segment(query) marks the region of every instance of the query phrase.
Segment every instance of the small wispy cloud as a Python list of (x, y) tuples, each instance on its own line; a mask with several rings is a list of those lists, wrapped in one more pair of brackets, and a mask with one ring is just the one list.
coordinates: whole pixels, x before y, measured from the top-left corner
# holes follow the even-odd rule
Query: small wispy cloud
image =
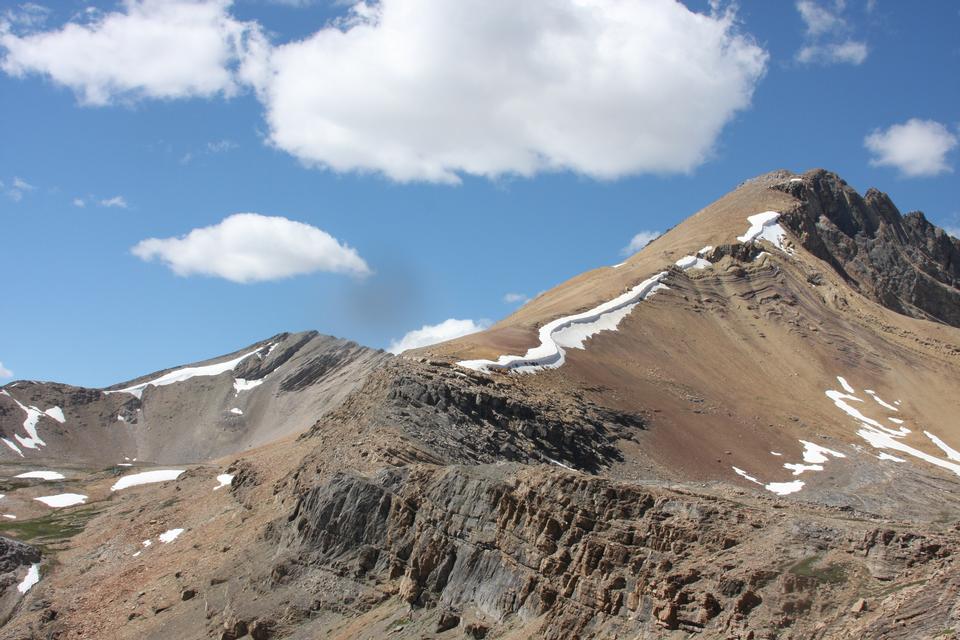
[(621, 250), (620, 254), (626, 256), (634, 254), (644, 248), (647, 244), (660, 236), (662, 232), (656, 231), (644, 230), (634, 235), (628, 245)]
[(86, 201), (82, 198), (77, 197), (72, 200), (72, 204), (76, 207), (80, 208), (84, 208), (86, 205)]
[(798, 0), (795, 6), (805, 26), (804, 44), (796, 55), (796, 60), (803, 64), (845, 64), (860, 65), (868, 58), (869, 48), (865, 41), (851, 37), (852, 28), (843, 15), (846, 10), (846, 0), (836, 0), (822, 3), (814, 0)]
[(35, 187), (20, 177), (13, 177), (9, 186), (0, 180), (0, 188), (7, 197), (15, 202), (20, 202), (23, 198), (25, 194), (35, 190)]
[(125, 198), (121, 195), (117, 195), (110, 198), (100, 200), (99, 203), (100, 206), (110, 208), (121, 208), (125, 209), (129, 206)]
[(524, 304), (531, 299), (525, 294), (521, 293), (512, 293), (506, 293), (503, 297), (503, 302), (510, 304)]
[(4, 366), (2, 362), (0, 362), (0, 379), (8, 378), (13, 377), (13, 372), (9, 369)]
[(239, 144), (232, 140), (228, 139), (222, 139), (208, 142), (197, 150), (186, 152), (180, 159), (180, 164), (188, 164), (194, 160), (199, 155), (212, 155), (226, 153), (234, 150), (238, 148)]

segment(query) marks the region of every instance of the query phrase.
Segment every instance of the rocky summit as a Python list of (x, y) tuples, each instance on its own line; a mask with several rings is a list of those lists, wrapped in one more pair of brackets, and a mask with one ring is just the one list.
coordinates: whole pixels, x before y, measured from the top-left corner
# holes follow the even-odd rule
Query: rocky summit
[(781, 170), (748, 180), (618, 265), (598, 267), (541, 294), (485, 331), (395, 356), (313, 332), (277, 335), (227, 355), (160, 371), (98, 390), (37, 381), (13, 381), (0, 389), (0, 623), (4, 639), (442, 639), (715, 638), (759, 639), (956, 638), (960, 619), (960, 440), (956, 393), (960, 385), (960, 243), (917, 212), (902, 215), (887, 195), (872, 189), (861, 196), (834, 173), (814, 170), (799, 174)]

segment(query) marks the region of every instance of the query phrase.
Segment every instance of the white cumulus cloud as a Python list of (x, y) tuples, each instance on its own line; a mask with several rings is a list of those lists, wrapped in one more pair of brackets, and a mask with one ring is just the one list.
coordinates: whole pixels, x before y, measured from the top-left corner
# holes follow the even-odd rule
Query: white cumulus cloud
[(4, 366), (2, 362), (0, 362), (0, 379), (13, 377), (13, 372)]
[(257, 24), (237, 21), (229, 13), (230, 0), (124, 0), (119, 10), (107, 13), (93, 12), (91, 21), (74, 20), (55, 30), (16, 34), (9, 21), (0, 25), (0, 50), (5, 50), (0, 66), (9, 75), (20, 76), (30, 73), (42, 74), (72, 89), (83, 104), (102, 105), (119, 100), (147, 97), (162, 99), (235, 94), (238, 88), (234, 70), (242, 65), (249, 42), (263, 38)]
[(435, 325), (425, 325), (419, 329), (409, 331), (401, 339), (392, 341), (388, 348), (389, 353), (398, 354), (404, 351), (439, 343), (484, 330), (490, 324), (485, 321), (476, 321), (469, 319), (457, 319), (451, 318)]
[(229, 216), (216, 225), (194, 229), (184, 236), (164, 239), (150, 238), (140, 242), (131, 249), (132, 253), (145, 261), (159, 259), (180, 276), (198, 275), (214, 276), (240, 283), (273, 280), (320, 271), (352, 274), (362, 276), (370, 273), (369, 267), (356, 251), (319, 228), (282, 217), (266, 216), (255, 213), (240, 213)]
[(867, 135), (864, 141), (865, 146), (872, 154), (870, 165), (894, 167), (905, 177), (929, 177), (953, 171), (946, 157), (958, 145), (958, 138), (944, 125), (936, 121), (913, 118), (902, 124), (895, 124), (884, 130), (878, 129)]
[(621, 255), (631, 255), (643, 249), (647, 244), (661, 235), (661, 232), (657, 231), (641, 231), (633, 236), (628, 245), (621, 250)]
[(300, 40), (275, 47), (257, 77), (273, 144), (310, 164), (338, 171), (374, 171), (397, 181), (458, 182), (462, 174), (492, 177), (568, 170), (603, 180), (644, 172), (687, 172), (704, 162), (723, 126), (750, 102), (756, 84), (764, 72), (768, 56), (752, 39), (738, 32), (733, 13), (698, 14), (673, 0), (457, 0), (383, 0), (355, 5), (349, 18)]

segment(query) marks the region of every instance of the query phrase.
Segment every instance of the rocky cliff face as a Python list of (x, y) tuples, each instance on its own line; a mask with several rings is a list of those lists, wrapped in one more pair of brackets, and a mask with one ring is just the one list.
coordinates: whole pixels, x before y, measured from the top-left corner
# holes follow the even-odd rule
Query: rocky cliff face
[(887, 194), (871, 188), (862, 197), (837, 175), (823, 170), (807, 172), (802, 181), (784, 183), (781, 188), (800, 200), (802, 204), (784, 219), (806, 249), (829, 263), (861, 293), (893, 310), (913, 317), (929, 319), (960, 327), (960, 242), (926, 220), (922, 213), (916, 211), (903, 217)]
[[(271, 533), (290, 558), (278, 574), (287, 585), (307, 583), (315, 567), (331, 571), (353, 584), (377, 585), (381, 603), (394, 596), (410, 606), (423, 634), (459, 627), (460, 637), (500, 636), (513, 626), (533, 630), (536, 637), (564, 640), (587, 637), (663, 637), (675, 629), (708, 637), (740, 638), (891, 637), (921, 637), (952, 625), (957, 612), (943, 605), (944, 591), (955, 593), (958, 581), (951, 575), (956, 536), (922, 535), (897, 528), (878, 528), (854, 513), (813, 509), (786, 512), (660, 488), (632, 486), (568, 472), (507, 466), (442, 467), (422, 466), (384, 470), (369, 478), (342, 472), (304, 490), (286, 522)], [(901, 597), (899, 584), (931, 582), (914, 593), (932, 607), (922, 608)], [(909, 632), (891, 620), (910, 620)]]

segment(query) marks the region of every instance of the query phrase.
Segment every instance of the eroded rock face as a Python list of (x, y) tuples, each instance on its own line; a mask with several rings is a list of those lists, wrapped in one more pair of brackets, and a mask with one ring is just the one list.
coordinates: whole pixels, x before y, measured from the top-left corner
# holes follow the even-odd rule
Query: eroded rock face
[(864, 295), (895, 311), (914, 317), (934, 320), (954, 326), (960, 325), (960, 242), (928, 221), (921, 212), (914, 212), (904, 217), (886, 194), (870, 188), (863, 197), (836, 175), (821, 169), (806, 173), (802, 182), (786, 182), (781, 187), (802, 201), (799, 209), (784, 216), (784, 220), (810, 252), (829, 263)]
[[(295, 580), (322, 566), (353, 581), (393, 585), (388, 591), (415, 609), (436, 610), (440, 627), (468, 609), (492, 627), (505, 621), (542, 621), (536, 636), (554, 639), (651, 636), (677, 629), (714, 636), (750, 637), (751, 630), (790, 629), (800, 637), (811, 637), (821, 616), (804, 615), (813, 608), (829, 608), (862, 589), (866, 574), (878, 566), (879, 548), (891, 559), (882, 569), (897, 576), (924, 568), (944, 567), (953, 545), (945, 540), (893, 531), (835, 531), (829, 539), (809, 534), (826, 528), (816, 521), (745, 510), (729, 502), (618, 483), (585, 475), (507, 465), (468, 467), (419, 466), (384, 470), (369, 478), (342, 472), (304, 490), (286, 524), (272, 531), (278, 543), (296, 558), (283, 573), (285, 580)], [(784, 554), (784, 548), (807, 555), (799, 559)]]

